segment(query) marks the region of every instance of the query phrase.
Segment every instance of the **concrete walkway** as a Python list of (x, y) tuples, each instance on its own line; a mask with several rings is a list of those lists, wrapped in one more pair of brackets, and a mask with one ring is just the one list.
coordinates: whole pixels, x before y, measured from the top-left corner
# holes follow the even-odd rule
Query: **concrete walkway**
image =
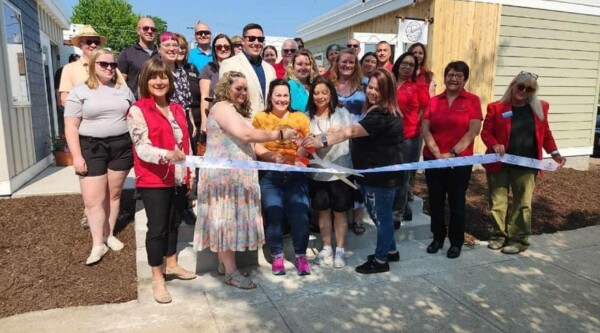
[[(304, 277), (297, 276), (291, 262), (286, 262), (287, 276), (273, 276), (261, 250), (242, 259), (258, 261), (260, 265), (245, 267), (259, 287), (247, 292), (227, 286), (215, 272), (201, 273), (213, 269), (217, 259), (209, 253), (198, 254), (191, 249), (192, 228), (185, 225), (180, 226), (179, 258), (184, 267), (200, 272), (197, 279), (190, 281), (169, 281), (168, 286), (174, 300), (170, 305), (158, 305), (152, 299), (149, 270), (143, 245), (146, 219), (144, 210), (136, 212), (136, 228), (139, 293), (138, 300), (120, 304), (67, 308), (28, 313), (0, 319), (0, 332), (337, 332), (600, 332), (600, 226), (533, 237), (531, 249), (519, 255), (507, 255), (487, 249), (485, 242), (470, 248), (465, 246), (460, 258), (452, 260), (445, 257), (448, 244), (436, 255), (427, 254), (425, 249), (431, 240), (428, 216), (416, 213), (413, 221), (405, 223), (395, 235), (402, 258), (400, 262), (391, 264), (391, 271), (383, 274), (361, 275), (354, 272), (354, 266), (362, 263), (375, 247), (375, 227), (369, 223), (365, 234), (358, 236), (349, 233), (347, 243), (347, 267), (340, 269), (312, 265), (312, 275)], [(313, 257), (320, 246), (318, 239), (310, 243), (309, 257)], [(46, 180), (38, 180), (38, 185), (53, 186)], [(421, 208), (418, 199), (413, 206), (416, 212)]]

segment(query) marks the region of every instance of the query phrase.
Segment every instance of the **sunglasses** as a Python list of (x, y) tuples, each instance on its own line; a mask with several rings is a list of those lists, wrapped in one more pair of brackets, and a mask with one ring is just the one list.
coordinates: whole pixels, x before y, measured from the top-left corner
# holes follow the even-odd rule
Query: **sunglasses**
[(296, 49), (282, 49), (282, 52), (285, 54), (292, 54), (297, 51), (296, 50)]
[(522, 71), (518, 74), (521, 75), (528, 75), (532, 77), (533, 79), (537, 80), (539, 76), (537, 74), (525, 71)]
[(114, 69), (113, 70), (117, 68), (117, 63), (115, 62), (111, 62), (99, 61), (95, 63), (98, 64), (102, 69), (106, 69), (110, 67), (110, 69)]
[(101, 43), (101, 40), (98, 38), (90, 38), (85, 40), (85, 44), (89, 46), (93, 44), (98, 45), (102, 44)]
[(347, 44), (347, 47), (350, 48), (359, 48), (359, 45), (357, 44)]
[(150, 31), (154, 33), (158, 30), (155, 27), (145, 26), (141, 28), (144, 32), (146, 32)]
[(215, 45), (215, 49), (218, 51), (230, 51), (231, 49), (229, 45)]
[(520, 84), (517, 84), (517, 89), (520, 91), (525, 91), (527, 93), (532, 93), (536, 91), (536, 88), (529, 86), (526, 85), (522, 83), (518, 83)]
[(265, 37), (263, 36), (243, 36), (250, 42), (254, 42), (258, 40), (259, 43), (263, 43), (265, 41)]
[(209, 36), (211, 35), (211, 32), (207, 30), (199, 30), (201, 31), (196, 31), (195, 34), (197, 36), (202, 36), (200, 37)]
[(233, 43), (233, 47), (236, 48), (242, 48), (243, 46), (243, 44), (239, 43)]

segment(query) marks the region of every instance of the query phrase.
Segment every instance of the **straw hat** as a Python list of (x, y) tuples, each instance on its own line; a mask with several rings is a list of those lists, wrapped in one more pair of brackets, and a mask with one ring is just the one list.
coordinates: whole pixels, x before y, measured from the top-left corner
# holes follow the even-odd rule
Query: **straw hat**
[(102, 44), (98, 46), (104, 45), (107, 41), (107, 37), (99, 35), (94, 29), (91, 25), (83, 25), (79, 30), (78, 34), (77, 34), (71, 38), (71, 43), (75, 46), (79, 46), (80, 42), (81, 37), (96, 37), (100, 38), (101, 43)]

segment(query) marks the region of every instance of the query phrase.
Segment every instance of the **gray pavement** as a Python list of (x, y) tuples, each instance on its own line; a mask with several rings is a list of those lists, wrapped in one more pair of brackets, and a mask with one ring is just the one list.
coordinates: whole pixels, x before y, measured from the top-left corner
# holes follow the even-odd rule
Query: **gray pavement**
[[(413, 222), (406, 222), (396, 234), (401, 257), (400, 263), (391, 263), (391, 271), (383, 274), (361, 275), (354, 272), (354, 266), (362, 263), (373, 250), (375, 242), (375, 227), (367, 222), (367, 231), (363, 236), (348, 235), (347, 254), (348, 266), (342, 269), (312, 265), (312, 275), (303, 277), (297, 276), (291, 262), (287, 261), (288, 275), (273, 276), (262, 250), (252, 255), (241, 255), (240, 259), (250, 262), (258, 260), (259, 265), (245, 266), (259, 287), (248, 292), (225, 285), (214, 271), (216, 261), (211, 253), (198, 254), (191, 249), (192, 228), (185, 225), (180, 226), (179, 257), (182, 265), (199, 273), (198, 279), (190, 281), (169, 281), (168, 286), (174, 300), (172, 304), (160, 305), (153, 302), (144, 246), (145, 212), (139, 209), (136, 218), (138, 281), (138, 300), (119, 304), (58, 309), (28, 313), (0, 319), (0, 332), (318, 332), (600, 332), (600, 226), (532, 237), (532, 247), (520, 255), (507, 255), (487, 249), (486, 243), (464, 248), (460, 258), (452, 260), (445, 257), (448, 244), (437, 255), (426, 254), (425, 249), (431, 240), (428, 216), (416, 213)], [(310, 243), (309, 257), (313, 257), (321, 246), (318, 238)], [(421, 202), (416, 201), (414, 208), (418, 211)]]

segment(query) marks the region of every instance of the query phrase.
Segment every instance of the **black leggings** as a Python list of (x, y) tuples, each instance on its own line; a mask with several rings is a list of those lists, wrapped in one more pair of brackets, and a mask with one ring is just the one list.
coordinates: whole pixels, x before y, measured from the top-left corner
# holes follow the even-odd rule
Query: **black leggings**
[(149, 266), (154, 267), (163, 265), (163, 257), (173, 255), (177, 253), (178, 228), (181, 222), (181, 217), (178, 211), (180, 211), (182, 206), (187, 203), (186, 194), (186, 186), (178, 186), (180, 187), (157, 188), (139, 188), (137, 189), (142, 198), (146, 212), (147, 218), (146, 248)]

